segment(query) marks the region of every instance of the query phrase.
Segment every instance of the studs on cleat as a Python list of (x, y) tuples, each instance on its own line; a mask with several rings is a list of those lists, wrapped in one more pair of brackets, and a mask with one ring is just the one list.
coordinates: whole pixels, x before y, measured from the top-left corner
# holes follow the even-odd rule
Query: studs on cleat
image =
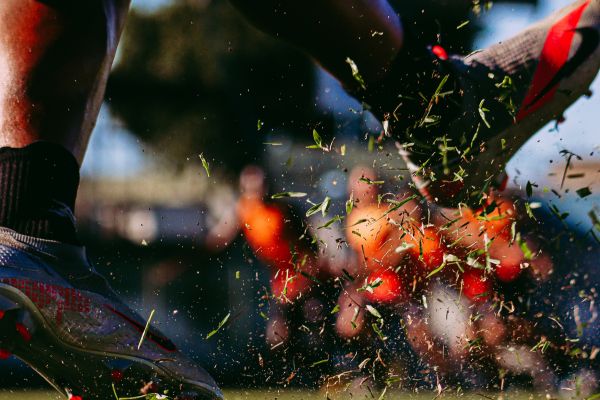
[(584, 93), (584, 95), (587, 99), (588, 98), (592, 97), (593, 93), (594, 92), (590, 89), (588, 89), (588, 91)]
[(122, 380), (123, 378), (123, 372), (120, 370), (116, 369), (111, 371), (111, 378), (114, 382), (118, 382)]
[(441, 60), (445, 61), (449, 59), (449, 57), (446, 51), (442, 46), (438, 45), (434, 45), (431, 49), (432, 52), (435, 56)]
[(69, 400), (83, 400), (83, 397), (78, 395), (74, 395), (71, 390), (72, 389), (66, 388), (65, 391), (67, 395)]
[[(0, 339), (6, 340), (10, 343), (14, 343), (14, 340), (20, 338), (25, 342), (29, 342), (32, 338), (32, 330), (26, 324), (32, 326), (34, 325), (29, 323), (27, 316), (23, 311), (17, 308), (5, 310), (5, 309), (0, 310)], [(20, 336), (15, 336), (16, 332)]]
[(24, 324), (20, 323), (16, 323), (15, 327), (17, 331), (25, 342), (29, 342), (31, 340), (32, 336), (28, 329)]
[(4, 360), (8, 359), (11, 355), (12, 354), (8, 351), (4, 349), (0, 349), (0, 360)]

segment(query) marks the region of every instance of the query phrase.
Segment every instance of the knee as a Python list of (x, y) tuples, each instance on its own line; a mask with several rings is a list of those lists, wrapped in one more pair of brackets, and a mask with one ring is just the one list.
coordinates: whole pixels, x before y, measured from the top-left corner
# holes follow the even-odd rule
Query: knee
[(98, 39), (104, 38), (108, 47), (116, 47), (118, 41), (118, 37), (122, 29), (131, 0), (35, 0), (54, 10), (63, 17), (67, 25), (80, 31), (86, 36), (90, 34)]

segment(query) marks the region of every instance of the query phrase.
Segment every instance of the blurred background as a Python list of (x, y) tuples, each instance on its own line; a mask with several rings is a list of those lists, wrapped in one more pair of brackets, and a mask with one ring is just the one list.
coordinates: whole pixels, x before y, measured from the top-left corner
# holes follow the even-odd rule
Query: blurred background
[[(156, 309), (155, 324), (210, 371), (223, 387), (323, 386), (323, 376), (354, 369), (363, 359), (349, 360), (367, 344), (347, 341), (328, 328), (335, 320), (312, 318), (319, 306), (327, 316), (335, 307), (339, 292), (322, 290), (291, 311), (276, 305), (269, 298), (271, 274), (241, 236), (238, 215), (240, 173), (251, 164), (263, 170), (268, 193), (305, 192), (306, 196), (287, 202), (302, 216), (314, 204), (329, 196), (333, 215), (345, 206), (349, 173), (357, 165), (372, 166), (385, 184), (381, 191), (398, 193), (406, 189), (408, 177), (392, 143), (373, 144), (382, 129), (375, 117), (361, 110), (361, 104), (346, 95), (336, 81), (299, 51), (261, 33), (248, 24), (226, 0), (136, 0), (132, 8), (107, 91), (106, 100), (83, 164), (77, 214), (79, 229), (98, 268), (143, 317)], [(566, 114), (566, 122), (545, 126), (514, 158), (509, 167), (510, 190), (524, 197), (527, 181), (534, 183), (532, 203), (538, 223), (531, 228), (552, 251), (555, 270), (565, 269), (576, 276), (598, 275), (598, 228), (596, 215), (600, 216), (600, 136), (598, 130), (599, 95), (578, 101)], [(474, 13), (474, 2), (454, 0), (395, 1), (402, 19), (422, 28), (424, 41), (439, 41), (451, 52), (466, 53), (502, 40), (569, 2), (565, 0), (496, 1), (490, 9)], [(398, 334), (394, 341), (380, 348), (397, 354), (398, 369), (413, 379), (407, 386), (435, 388), (440, 376), (415, 355)], [(15, 359), (0, 361), (2, 385), (35, 386), (42, 382)], [(273, 323), (283, 314), (297, 321), (286, 329), (295, 329), (294, 346), (282, 345), (271, 337)], [(326, 143), (345, 146), (345, 153), (308, 150), (315, 129)], [(483, 385), (488, 377), (465, 374), (455, 380), (465, 387)], [(572, 297), (597, 285), (597, 277), (574, 286)], [(557, 380), (567, 379), (579, 365), (560, 366)], [(597, 330), (577, 340), (590, 342), (591, 353), (599, 341)], [(209, 340), (205, 338), (229, 313), (229, 323)], [(546, 285), (543, 290), (559, 290), (565, 279)], [(569, 299), (561, 299), (561, 308), (573, 310)], [(577, 155), (568, 165), (563, 149)], [(592, 193), (582, 198), (576, 190), (588, 187)], [(329, 234), (330, 248), (336, 249), (335, 232)], [(337, 247), (341, 264), (348, 249)], [(202, 164), (202, 157), (209, 163), (210, 177)], [(514, 378), (514, 384), (531, 383), (526, 379)], [(587, 358), (590, 372), (598, 367)], [(556, 210), (569, 215), (556, 219)], [(598, 79), (591, 89), (600, 92)], [(467, 19), (470, 23), (457, 29)]]

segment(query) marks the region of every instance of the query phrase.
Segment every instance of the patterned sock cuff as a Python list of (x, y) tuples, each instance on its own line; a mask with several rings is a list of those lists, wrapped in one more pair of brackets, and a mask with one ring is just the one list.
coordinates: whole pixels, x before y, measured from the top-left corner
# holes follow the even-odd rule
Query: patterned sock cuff
[(22, 234), (74, 244), (78, 244), (73, 216), (73, 212), (79, 180), (79, 166), (74, 156), (60, 145), (48, 142), (37, 142), (22, 148), (0, 147), (0, 226), (12, 229)]

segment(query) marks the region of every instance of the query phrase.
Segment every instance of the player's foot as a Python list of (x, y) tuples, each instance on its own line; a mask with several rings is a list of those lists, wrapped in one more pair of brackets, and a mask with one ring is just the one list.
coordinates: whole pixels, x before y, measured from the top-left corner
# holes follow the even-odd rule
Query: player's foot
[[(492, 187), (501, 187), (506, 181), (504, 170), (507, 161), (534, 133), (551, 120), (560, 120), (565, 109), (587, 92), (600, 67), (600, 0), (579, 0), (532, 26), (511, 39), (466, 56), (448, 56), (440, 46), (434, 46), (431, 50), (437, 78), (433, 84), (426, 82), (432, 75), (418, 78), (425, 89), (422, 99), (396, 99), (395, 114), (388, 116), (393, 123), (395, 115), (398, 128), (395, 133), (400, 135), (405, 143), (400, 146), (400, 152), (407, 162), (417, 188), (427, 199), (450, 206), (456, 206), (460, 201), (472, 205), (479, 205), (484, 194)], [(439, 84), (446, 79), (444, 86)]]
[(214, 380), (201, 368), (182, 356), (173, 343), (151, 326), (137, 349), (146, 326), (146, 321), (133, 312), (118, 299), (102, 277), (98, 275), (88, 261), (83, 248), (25, 236), (0, 227), (0, 358), (5, 358), (12, 354), (21, 359), (33, 368), (61, 393), (72, 399), (105, 399), (138, 396), (152, 393), (165, 394), (171, 399), (221, 399), (222, 395)]

